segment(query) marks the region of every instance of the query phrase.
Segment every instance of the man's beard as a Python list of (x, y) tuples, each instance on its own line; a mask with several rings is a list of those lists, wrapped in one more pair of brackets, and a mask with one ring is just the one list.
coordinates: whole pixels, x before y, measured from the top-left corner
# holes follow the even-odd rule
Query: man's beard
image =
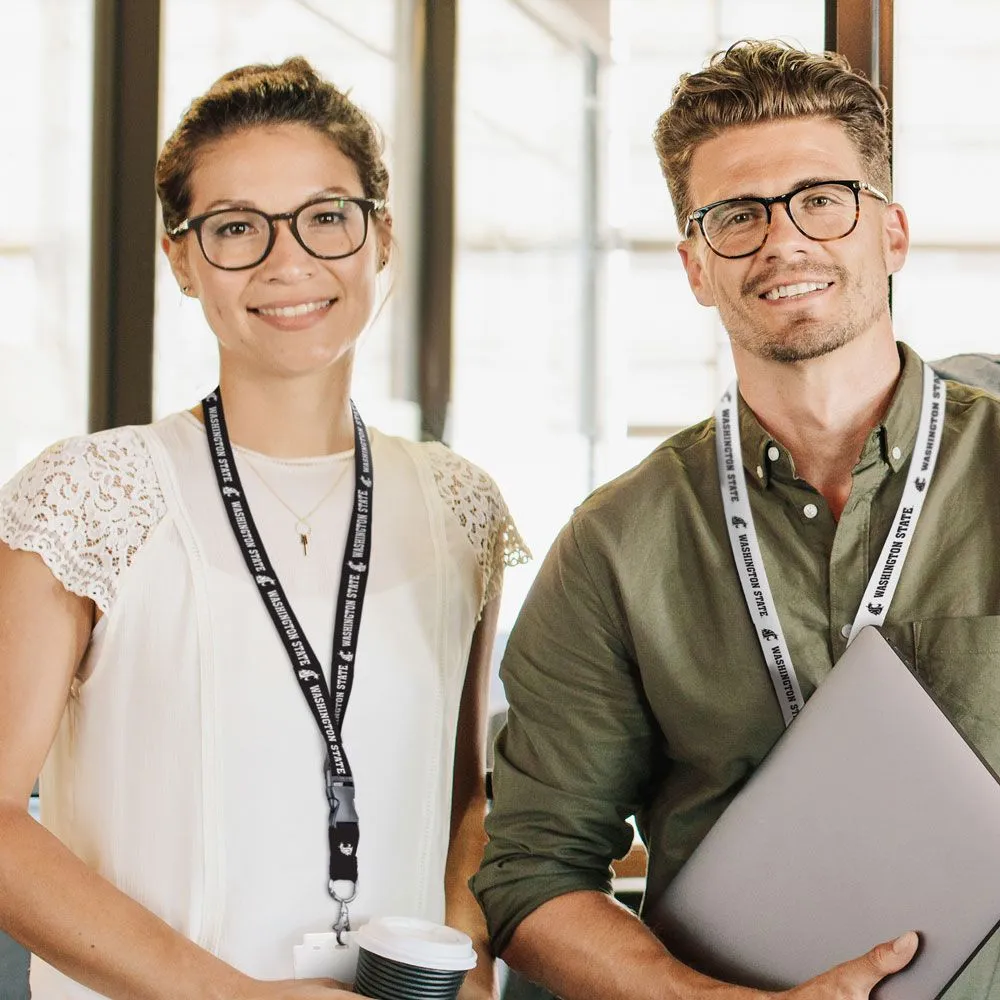
[(851, 342), (873, 326), (887, 310), (887, 299), (880, 287), (866, 286), (855, 280), (847, 269), (835, 266), (805, 275), (797, 274), (798, 281), (833, 282), (843, 301), (844, 315), (828, 320), (817, 320), (806, 310), (786, 317), (780, 330), (754, 323), (748, 309), (743, 308), (742, 299), (757, 297), (763, 287), (774, 285), (776, 278), (764, 274), (742, 289), (740, 302), (728, 299), (720, 303), (720, 317), (733, 343), (763, 360), (789, 364), (810, 360), (833, 352)]

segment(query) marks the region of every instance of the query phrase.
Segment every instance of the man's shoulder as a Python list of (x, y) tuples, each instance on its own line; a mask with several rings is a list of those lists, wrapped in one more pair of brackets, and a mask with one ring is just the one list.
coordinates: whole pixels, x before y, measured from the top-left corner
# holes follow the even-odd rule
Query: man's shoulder
[(575, 511), (573, 519), (577, 523), (594, 521), (638, 523), (647, 514), (680, 504), (696, 503), (707, 487), (713, 495), (719, 492), (715, 472), (714, 418), (710, 418), (682, 430), (663, 441), (635, 466), (594, 490)]

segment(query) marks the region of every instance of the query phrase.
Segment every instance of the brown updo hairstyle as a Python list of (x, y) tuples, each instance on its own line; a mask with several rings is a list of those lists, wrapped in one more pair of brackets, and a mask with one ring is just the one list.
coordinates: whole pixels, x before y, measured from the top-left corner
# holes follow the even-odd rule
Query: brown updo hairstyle
[[(365, 198), (387, 199), (390, 176), (383, 161), (383, 143), (372, 121), (343, 93), (317, 73), (307, 60), (297, 55), (277, 65), (265, 64), (246, 65), (225, 74), (191, 104), (160, 152), (155, 171), (156, 189), (161, 205), (163, 223), (168, 233), (188, 217), (191, 201), (190, 179), (200, 152), (216, 140), (254, 128), (294, 124), (304, 124), (329, 137), (357, 169)], [(385, 209), (377, 213), (385, 219)]]

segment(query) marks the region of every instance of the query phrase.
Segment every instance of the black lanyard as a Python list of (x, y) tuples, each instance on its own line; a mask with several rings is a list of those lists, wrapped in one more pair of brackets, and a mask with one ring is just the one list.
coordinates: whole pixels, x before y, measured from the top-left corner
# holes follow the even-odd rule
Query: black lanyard
[[(357, 885), (359, 828), (353, 776), (342, 742), (343, 719), (353, 682), (355, 654), (370, 563), (373, 474), (369, 437), (355, 405), (351, 402), (355, 440), (355, 493), (337, 600), (331, 673), (332, 695), (321, 666), (292, 609), (266, 551), (244, 495), (226, 425), (219, 387), (202, 401), (210, 451), (222, 499), (245, 562), (287, 652), (298, 683), (327, 744), (325, 784), (329, 808), (329, 893), (342, 907), (336, 926), (340, 932), (349, 928), (347, 905), (354, 897)], [(350, 889), (338, 892), (337, 883), (350, 882)]]

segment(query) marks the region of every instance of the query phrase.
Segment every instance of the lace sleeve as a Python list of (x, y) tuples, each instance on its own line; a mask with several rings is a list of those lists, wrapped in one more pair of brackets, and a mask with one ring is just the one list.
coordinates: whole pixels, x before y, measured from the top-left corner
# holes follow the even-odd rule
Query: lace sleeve
[(470, 543), (473, 547), (483, 580), (483, 596), (480, 611), (501, 592), (504, 567), (526, 563), (532, 556), (518, 531), (496, 484), (488, 474), (441, 444), (429, 444), (428, 449), (430, 465), (440, 496), (466, 531)]
[(0, 539), (11, 548), (36, 552), (68, 591), (93, 600), (102, 613), (107, 613), (116, 597), (120, 578), (165, 512), (165, 503), (146, 443), (134, 428), (120, 428), (85, 437), (70, 439), (48, 448), (0, 490)]

